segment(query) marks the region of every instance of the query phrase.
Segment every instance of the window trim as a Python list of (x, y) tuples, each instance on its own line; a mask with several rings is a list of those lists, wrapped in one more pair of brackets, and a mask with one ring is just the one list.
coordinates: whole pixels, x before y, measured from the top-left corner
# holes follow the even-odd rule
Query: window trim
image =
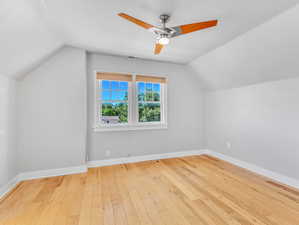
[(131, 73), (133, 80), (129, 82), (128, 89), (128, 123), (110, 124), (100, 124), (101, 109), (100, 108), (102, 100), (101, 97), (102, 87), (99, 87), (99, 83), (96, 75), (100, 71), (95, 71), (94, 82), (94, 87), (95, 91), (94, 95), (94, 125), (93, 129), (95, 132), (116, 131), (142, 130), (150, 130), (163, 129), (167, 129), (167, 83), (160, 83), (160, 102), (161, 122), (139, 122), (138, 97), (137, 83), (136, 79), (137, 73)]

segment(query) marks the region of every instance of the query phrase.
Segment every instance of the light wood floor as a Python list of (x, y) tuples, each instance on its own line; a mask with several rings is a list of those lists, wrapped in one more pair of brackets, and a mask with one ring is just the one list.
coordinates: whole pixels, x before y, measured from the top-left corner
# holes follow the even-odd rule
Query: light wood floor
[(256, 175), (225, 162), (208, 156), (194, 156), (181, 158), (152, 161), (89, 169), (88, 173), (35, 180), (23, 182), (9, 195), (0, 204), (0, 225), (6, 225), (141, 225), (264, 225), (268, 224), (279, 225), (299, 225), (299, 191), (279, 184)]

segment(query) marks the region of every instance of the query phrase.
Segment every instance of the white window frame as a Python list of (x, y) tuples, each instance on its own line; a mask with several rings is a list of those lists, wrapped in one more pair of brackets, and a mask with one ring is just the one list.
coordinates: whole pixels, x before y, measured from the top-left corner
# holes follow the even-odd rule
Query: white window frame
[[(110, 124), (105, 124), (101, 123), (101, 106), (102, 98), (101, 100), (102, 87), (100, 86), (98, 81), (95, 76), (95, 107), (94, 109), (95, 113), (95, 123), (94, 130), (95, 132), (116, 131), (137, 130), (160, 129), (167, 129), (167, 83), (160, 83), (160, 114), (161, 112), (160, 118), (160, 122), (139, 122), (138, 97), (138, 93), (137, 86), (138, 82), (136, 82), (136, 74), (131, 73), (132, 77), (132, 82), (128, 82), (128, 123)], [(119, 100), (115, 102), (120, 102)], [(97, 74), (97, 71), (94, 73)]]

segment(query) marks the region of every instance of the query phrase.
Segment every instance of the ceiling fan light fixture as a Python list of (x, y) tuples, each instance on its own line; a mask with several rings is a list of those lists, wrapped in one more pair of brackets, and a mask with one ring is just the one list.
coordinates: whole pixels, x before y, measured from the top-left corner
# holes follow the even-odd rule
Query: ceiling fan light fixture
[(170, 40), (168, 37), (161, 37), (160, 39), (159, 37), (158, 43), (162, 45), (166, 45), (169, 44)]

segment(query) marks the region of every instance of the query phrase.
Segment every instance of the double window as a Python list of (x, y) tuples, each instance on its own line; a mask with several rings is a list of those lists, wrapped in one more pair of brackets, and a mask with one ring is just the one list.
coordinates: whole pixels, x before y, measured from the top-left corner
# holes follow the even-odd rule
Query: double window
[(157, 128), (166, 126), (166, 78), (150, 76), (125, 74), (107, 73), (97, 73), (96, 82), (97, 97), (96, 98), (96, 127), (100, 129), (127, 128), (133, 128), (152, 127)]

